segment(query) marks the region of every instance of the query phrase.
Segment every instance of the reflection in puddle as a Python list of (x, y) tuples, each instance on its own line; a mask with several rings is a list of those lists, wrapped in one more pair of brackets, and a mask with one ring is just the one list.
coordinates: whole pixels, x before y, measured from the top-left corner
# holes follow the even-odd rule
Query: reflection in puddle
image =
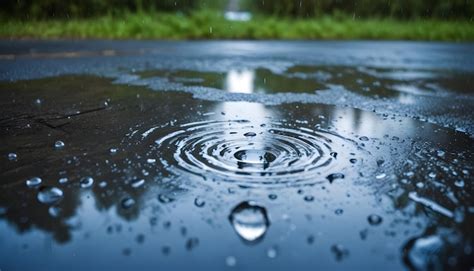
[[(473, 142), (468, 135), (412, 119), (322, 104), (301, 104), (267, 105), (245, 102), (212, 102), (194, 99), (188, 94), (177, 92), (155, 92), (142, 88), (111, 84), (107, 79), (68, 76), (0, 85), (2, 106), (0, 158), (0, 217), (2, 268), (32, 269), (40, 265), (48, 269), (66, 268), (72, 264), (79, 269), (133, 269), (137, 261), (143, 263), (145, 269), (159, 268), (163, 269), (203, 267), (209, 269), (223, 268), (226, 263), (245, 266), (257, 263), (266, 268), (303, 269), (322, 267), (328, 269), (363, 267), (394, 269), (426, 267), (456, 269), (472, 266), (472, 200)], [(198, 76), (166, 75), (169, 80), (192, 85), (214, 84), (219, 89), (242, 93), (270, 92), (272, 88), (258, 87), (281, 83), (281, 90), (288, 88), (287, 78), (269, 82), (271, 71), (244, 69), (222, 74), (202, 73)], [(292, 72), (296, 81), (306, 85), (309, 79), (301, 79), (297, 73), (310, 73), (301, 70)], [(328, 81), (330, 77), (318, 71), (313, 75)], [(319, 88), (311, 84), (305, 90), (312, 91)], [(209, 255), (220, 260), (207, 262)], [(54, 147), (58, 141), (64, 142), (59, 148)], [(41, 107), (34, 102), (41, 98)], [(103, 259), (115, 259), (104, 264)]]

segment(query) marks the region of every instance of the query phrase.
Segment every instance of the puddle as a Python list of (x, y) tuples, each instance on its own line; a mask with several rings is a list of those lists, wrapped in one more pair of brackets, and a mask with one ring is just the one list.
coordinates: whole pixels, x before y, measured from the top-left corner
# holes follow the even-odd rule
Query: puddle
[[(285, 103), (270, 105), (245, 101), (214, 101), (194, 99), (192, 93), (156, 91), (141, 86), (112, 84), (111, 80), (90, 76), (64, 76), (36, 80), (0, 83), (2, 112), (0, 123), (0, 217), (2, 268), (32, 269), (40, 265), (47, 269), (68, 268), (130, 269), (134, 267), (172, 269), (199, 267), (206, 269), (253, 266), (257, 268), (341, 269), (354, 268), (399, 269), (460, 269), (472, 266), (473, 191), (471, 183), (473, 170), (473, 139), (467, 134), (411, 118), (365, 111), (349, 107), (320, 104)], [(325, 71), (320, 68), (295, 67), (280, 75), (264, 69), (231, 71), (227, 73), (161, 72), (140, 73), (144, 81), (158, 76), (187, 87), (199, 85), (231, 92), (285, 92), (290, 87), (303, 92), (312, 92), (327, 84), (339, 83), (350, 89), (354, 78), (348, 70)], [(382, 85), (370, 90), (384, 96), (397, 92), (385, 89), (385, 83), (410, 82), (411, 77), (431, 79), (430, 74), (401, 75), (379, 70), (374, 72), (390, 74), (364, 77), (365, 82), (373, 85), (376, 76)], [(342, 72), (342, 79), (333, 75)]]

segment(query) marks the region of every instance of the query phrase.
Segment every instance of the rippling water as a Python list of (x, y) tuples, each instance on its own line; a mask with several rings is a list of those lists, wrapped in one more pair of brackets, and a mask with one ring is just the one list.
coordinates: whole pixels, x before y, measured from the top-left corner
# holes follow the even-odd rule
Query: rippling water
[[(355, 268), (398, 269), (409, 268), (422, 270), (431, 268), (454, 269), (472, 266), (472, 205), (473, 139), (468, 134), (410, 117), (361, 110), (350, 107), (298, 102), (268, 105), (246, 101), (209, 101), (193, 98), (194, 93), (155, 91), (142, 87), (112, 84), (109, 80), (90, 76), (67, 76), (63, 77), (0, 84), (4, 117), (1, 121), (0, 210), (1, 251), (0, 268), (33, 269), (39, 265), (48, 269), (65, 268), (72, 264), (79, 269), (131, 269), (138, 266), (169, 269), (199, 267), (210, 269), (245, 267), (285, 269), (294, 268), (350, 269)], [(227, 79), (244, 84), (226, 84), (229, 94), (256, 90), (243, 75), (232, 75), (243, 80)], [(297, 67), (298, 73), (312, 72), (310, 68)], [(419, 94), (410, 93), (414, 102)]]

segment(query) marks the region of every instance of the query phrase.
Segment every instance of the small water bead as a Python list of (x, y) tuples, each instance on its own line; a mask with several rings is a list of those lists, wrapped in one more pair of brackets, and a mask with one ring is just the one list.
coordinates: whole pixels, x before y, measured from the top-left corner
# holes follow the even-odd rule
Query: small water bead
[(131, 208), (132, 207), (136, 204), (136, 202), (133, 198), (127, 197), (123, 199), (122, 198), (121, 204), (122, 208), (127, 209)]
[(342, 211), (344, 210), (339, 208), (335, 210), (335, 214), (338, 215), (342, 215), (344, 211)]
[(158, 196), (158, 200), (162, 203), (167, 204), (165, 203), (169, 203), (173, 201), (174, 201), (174, 199), (164, 194), (159, 194)]
[(59, 217), (62, 211), (62, 209), (56, 206), (51, 206), (50, 208), (49, 206), (48, 213), (49, 213), (51, 217)]
[(189, 238), (186, 243), (186, 249), (190, 251), (191, 250), (198, 246), (199, 244), (199, 239), (195, 237), (191, 237), (193, 238)]
[(80, 180), (80, 184), (81, 188), (88, 188), (92, 186), (94, 182), (94, 179), (93, 178), (89, 176), (90, 177), (85, 177)]
[(37, 199), (42, 203), (47, 204), (53, 204), (59, 202), (63, 197), (63, 191), (60, 189), (56, 187), (41, 187), (37, 195)]
[(270, 200), (274, 200), (277, 199), (278, 196), (275, 194), (269, 194), (268, 197)]
[(147, 158), (147, 163), (152, 164), (156, 162), (156, 159), (149, 158), (148, 160)]
[(13, 161), (17, 160), (17, 154), (15, 153), (9, 153), (8, 156), (8, 160)]
[(202, 198), (198, 197), (196, 197), (194, 201), (194, 205), (197, 207), (202, 208), (200, 207), (204, 207), (205, 203), (206, 203)]
[(111, 148), (110, 151), (111, 154), (116, 154), (118, 151), (118, 149), (116, 148)]
[(145, 184), (145, 180), (143, 179), (135, 179), (131, 181), (131, 187), (134, 188), (138, 188), (144, 185)]
[(416, 185), (416, 187), (421, 189), (422, 188), (425, 186), (423, 182), (417, 182)]
[(367, 136), (363, 136), (359, 138), (361, 141), (369, 141), (369, 138)]
[(64, 148), (65, 144), (63, 141), (58, 140), (58, 141), (55, 142), (54, 146), (56, 149), (60, 149)]
[(239, 236), (246, 241), (250, 242), (254, 242), (259, 240), (263, 237), (267, 230), (270, 225), (268, 218), (266, 209), (252, 201), (245, 201), (233, 208), (229, 216), (229, 220), (234, 229)]
[(100, 189), (101, 188), (105, 188), (107, 186), (107, 182), (103, 181), (102, 180), (99, 184)]
[(306, 195), (304, 198), (305, 201), (310, 202), (314, 201), (314, 196), (310, 195)]
[(383, 220), (381, 216), (374, 214), (370, 214), (372, 215), (369, 215), (367, 219), (368, 219), (369, 224), (374, 226), (379, 225), (381, 224)]
[(248, 132), (243, 135), (246, 137), (255, 137), (256, 135), (256, 133), (252, 132)]
[(376, 179), (382, 179), (386, 177), (386, 174), (385, 173), (381, 173), (381, 174), (375, 176)]
[(58, 183), (63, 184), (67, 183), (68, 182), (68, 178), (64, 177), (61, 177), (58, 181)]
[(331, 184), (334, 180), (338, 179), (342, 179), (345, 178), (345, 175), (341, 173), (333, 173), (329, 175), (325, 178), (328, 179)]
[(456, 180), (454, 183), (454, 185), (460, 188), (463, 188), (465, 186), (465, 182), (462, 180)]
[(278, 254), (278, 250), (276, 246), (274, 246), (270, 247), (267, 251), (267, 256), (270, 258), (276, 258)]
[(232, 267), (234, 267), (237, 263), (237, 262), (236, 258), (232, 256), (227, 256), (229, 257), (226, 257), (225, 261), (227, 266)]
[(313, 244), (315, 240), (315, 239), (314, 235), (309, 235), (306, 240), (309, 245)]
[(335, 256), (336, 260), (339, 261), (343, 260), (345, 258), (349, 255), (349, 251), (343, 246), (339, 244), (336, 244), (331, 247), (331, 250)]
[(357, 159), (353, 158), (352, 157), (349, 161), (351, 162), (349, 163), (355, 164), (357, 161)]
[(42, 179), (38, 177), (33, 177), (33, 178), (26, 180), (26, 185), (29, 187), (35, 187), (39, 186), (42, 182)]
[(338, 154), (337, 152), (332, 152), (331, 151), (330, 156), (336, 159)]

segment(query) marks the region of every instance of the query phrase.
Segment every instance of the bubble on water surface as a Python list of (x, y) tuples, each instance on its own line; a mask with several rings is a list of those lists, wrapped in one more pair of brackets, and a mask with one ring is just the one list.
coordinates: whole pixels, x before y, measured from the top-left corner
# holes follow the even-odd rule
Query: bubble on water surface
[(41, 184), (42, 183), (42, 179), (38, 177), (33, 177), (33, 178), (26, 180), (26, 185), (29, 187), (35, 187)]
[(80, 184), (81, 188), (88, 188), (92, 186), (94, 182), (94, 179), (93, 178), (89, 176), (90, 177), (85, 177), (80, 180)]
[(51, 204), (59, 202), (63, 197), (63, 191), (60, 189), (56, 187), (43, 187), (38, 191), (37, 198), (41, 203), (47, 204)]
[[(246, 120), (211, 120), (178, 125), (166, 130), (156, 129), (156, 126), (141, 133), (135, 132), (136, 137), (131, 136), (132, 144), (136, 144), (135, 137), (145, 146), (151, 146), (148, 152), (143, 155), (161, 157), (155, 161), (160, 163), (167, 171), (180, 176), (184, 173), (197, 175), (202, 178), (235, 183), (248, 187), (273, 186), (282, 186), (322, 182), (321, 178), (314, 177), (319, 175), (326, 176), (330, 181), (340, 178), (344, 178), (344, 174), (337, 172), (344, 170), (346, 175), (352, 173), (357, 174), (356, 169), (348, 160), (355, 155), (366, 157), (371, 155), (353, 141), (334, 132), (321, 129), (312, 129), (304, 127), (296, 127), (293, 123), (270, 121), (265, 126)], [(252, 132), (248, 132), (248, 127), (258, 127)]]
[(229, 216), (229, 220), (234, 229), (239, 236), (244, 240), (250, 242), (256, 242), (262, 239), (270, 224), (267, 214), (267, 212), (265, 208), (252, 201), (245, 201), (233, 208)]

